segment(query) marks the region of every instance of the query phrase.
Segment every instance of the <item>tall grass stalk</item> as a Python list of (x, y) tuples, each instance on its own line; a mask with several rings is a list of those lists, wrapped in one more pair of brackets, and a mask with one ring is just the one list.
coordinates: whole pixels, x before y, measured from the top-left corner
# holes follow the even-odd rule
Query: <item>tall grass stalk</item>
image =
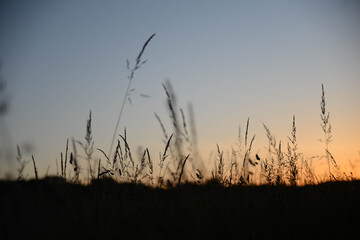
[[(177, 156), (173, 156), (174, 158), (178, 158), (177, 161), (182, 161), (181, 159), (183, 158), (182, 151), (182, 144), (181, 146), (182, 141), (182, 137), (181, 128), (178, 120), (177, 113), (176, 98), (173, 90), (170, 81), (166, 81), (164, 85), (164, 82), (162, 85), (167, 97), (167, 104), (168, 110), (170, 114), (170, 118), (172, 121), (174, 136), (175, 141), (174, 142), (175, 147)], [(176, 175), (178, 173), (179, 167), (176, 171)]]
[(75, 183), (76, 182), (79, 180), (80, 171), (80, 167), (77, 160), (78, 155), (77, 154), (76, 142), (74, 138), (72, 138), (72, 141), (73, 153), (70, 154), (70, 158), (69, 162), (71, 166), (72, 165), (74, 173), (74, 175), (72, 179)]
[(130, 72), (130, 74), (128, 77), (129, 82), (128, 83), (124, 97), (117, 120), (110, 146), (109, 152), (108, 156), (110, 156), (112, 152), (112, 150), (117, 133), (120, 121), (122, 116), (126, 101), (127, 101), (131, 85), (134, 78), (134, 75), (136, 71), (137, 70), (144, 64), (145, 64), (147, 60), (143, 61), (142, 58), (141, 58), (147, 45), (155, 35), (155, 33), (153, 33), (145, 43), (142, 48), (136, 59), (135, 64), (133, 68), (130, 68), (130, 64), (128, 60), (127, 61), (127, 68)]
[[(186, 158), (192, 165), (194, 171), (197, 169), (194, 165), (192, 156), (187, 159), (185, 154), (183, 154), (184, 150), (191, 153), (193, 149), (193, 141), (196, 137), (190, 141), (190, 135), (187, 129), (187, 125), (184, 113), (182, 109), (179, 110), (177, 107), (176, 97), (170, 81), (166, 81), (162, 85), (164, 90), (166, 94), (167, 107), (169, 114), (170, 119), (172, 123), (173, 129), (173, 144), (169, 148), (170, 154), (172, 159), (171, 166), (167, 165), (166, 169), (170, 172), (173, 182), (176, 183), (182, 173), (184, 179), (186, 177), (185, 172), (181, 173), (183, 164)], [(159, 122), (165, 137), (167, 136), (166, 131), (164, 127), (160, 118), (155, 113), (155, 115)], [(178, 111), (181, 115), (181, 120), (179, 120)], [(193, 136), (196, 133), (192, 133)]]
[(288, 150), (286, 155), (288, 159), (287, 164), (288, 172), (288, 176), (290, 184), (290, 185), (294, 186), (297, 185), (297, 181), (299, 180), (299, 169), (298, 160), (300, 155), (298, 152), (298, 148), (296, 134), (296, 129), (295, 116), (293, 116), (292, 128), (291, 135), (288, 139), (289, 141), (287, 145), (287, 150)]
[(312, 160), (314, 157), (311, 158), (303, 160), (303, 166), (304, 164), (303, 173), (303, 177), (304, 185), (312, 185), (316, 183), (317, 182), (318, 184), (318, 180), (312, 169)]
[(38, 174), (36, 164), (33, 156), (32, 154), (32, 159), (33, 163), (35, 176), (36, 180), (38, 180)]
[[(77, 141), (77, 142), (83, 149), (85, 154), (85, 158), (88, 163), (88, 170), (89, 168), (88, 175), (88, 180), (93, 179), (95, 178), (94, 173), (94, 169), (92, 161), (92, 156), (94, 149), (94, 143), (92, 135), (92, 112), (90, 111), (86, 126), (85, 142), (83, 144), (81, 141)], [(67, 157), (66, 155), (65, 159)]]
[(320, 117), (322, 122), (321, 125), (324, 134), (324, 138), (322, 141), (325, 145), (325, 153), (324, 155), (327, 162), (328, 168), (329, 179), (330, 181), (332, 177), (331, 166), (330, 157), (329, 144), (332, 140), (332, 130), (331, 125), (329, 120), (330, 116), (330, 112), (326, 112), (326, 108), (325, 93), (324, 86), (322, 83), (322, 92), (320, 105), (321, 111)]
[(215, 171), (212, 172), (212, 177), (221, 183), (223, 183), (225, 181), (224, 176), (225, 167), (224, 169), (225, 164), (223, 155), (223, 151), (221, 151), (219, 146), (217, 143), (217, 148), (218, 164), (215, 163)]
[(269, 128), (264, 124), (263, 125), (264, 129), (265, 129), (268, 140), (268, 151), (267, 156), (263, 162), (262, 163), (262, 176), (265, 177), (265, 180), (267, 184), (277, 184), (275, 185), (283, 184), (285, 183), (284, 174), (285, 163), (284, 158), (284, 154), (282, 151), (282, 147), (281, 142), (280, 140), (278, 145), (275, 136), (271, 133)]
[(158, 185), (160, 188), (163, 184), (166, 171), (162, 174), (162, 170), (164, 166), (164, 163), (168, 155), (167, 153), (170, 147), (170, 143), (173, 136), (173, 134), (172, 134), (167, 141), (166, 146), (165, 146), (163, 154), (160, 153), (159, 160), (159, 164), (160, 170), (159, 168), (159, 173), (157, 181), (158, 181)]
[(19, 168), (17, 170), (18, 174), (17, 181), (18, 181), (22, 180), (23, 176), (23, 173), (25, 168), (28, 163), (28, 161), (23, 160), (22, 153), (21, 153), (19, 145), (17, 145), (17, 155), (16, 159), (19, 165)]
[(182, 162), (181, 169), (180, 174), (179, 172), (178, 185), (181, 183), (182, 176), (184, 171), (184, 169), (186, 162), (188, 159), (190, 155), (189, 153)]
[(250, 157), (252, 146), (255, 138), (255, 134), (251, 139), (249, 145), (248, 144), (249, 125), (250, 120), (248, 117), (247, 122), (245, 134), (245, 151), (243, 161), (242, 177), (241, 182), (248, 183), (250, 183), (250, 175), (253, 175), (253, 173), (254, 172), (250, 171), (250, 165), (253, 166), (257, 165), (257, 162), (252, 160)]
[(66, 175), (67, 161), (68, 151), (68, 147), (69, 139), (67, 139), (66, 148), (65, 152), (65, 156), (64, 171), (64, 177), (66, 180)]

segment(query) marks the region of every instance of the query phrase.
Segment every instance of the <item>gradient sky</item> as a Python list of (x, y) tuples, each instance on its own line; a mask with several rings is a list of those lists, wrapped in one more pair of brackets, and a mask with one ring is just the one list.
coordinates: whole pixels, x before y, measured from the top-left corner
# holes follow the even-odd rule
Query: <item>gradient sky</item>
[[(65, 149), (66, 138), (83, 140), (89, 111), (93, 111), (93, 134), (96, 147), (108, 151), (116, 120), (127, 84), (126, 58), (133, 62), (145, 41), (153, 33), (157, 33), (143, 55), (149, 61), (136, 73), (133, 85), (137, 92), (152, 96), (146, 99), (134, 94), (132, 98), (132, 105), (126, 105), (120, 128), (127, 127), (129, 142), (135, 150), (139, 146), (147, 146), (155, 157), (163, 147), (161, 129), (153, 114), (157, 112), (171, 133), (171, 125), (165, 105), (165, 95), (161, 83), (170, 78), (181, 106), (187, 115), (187, 104), (191, 102), (194, 107), (200, 151), (205, 160), (211, 151), (215, 151), (217, 143), (226, 151), (236, 144), (239, 124), (244, 127), (250, 116), (250, 133), (255, 134), (254, 152), (265, 155), (267, 143), (262, 123), (266, 124), (279, 140), (286, 141), (292, 127), (292, 114), (296, 115), (299, 149), (308, 157), (323, 154), (323, 148), (318, 139), (323, 137), (320, 125), (321, 82), (325, 85), (327, 107), (331, 114), (334, 138), (329, 148), (340, 164), (345, 166), (351, 160), (360, 167), (360, 93), (360, 2), (355, 0), (281, 1), (88, 1), (21, 1), (13, 0), (0, 2), (0, 59), (2, 63), (1, 75), (7, 83), (6, 96), (10, 103), (8, 115), (1, 118), (1, 150), (10, 149), (15, 154), (16, 143), (28, 151), (27, 159), (32, 153), (37, 160), (40, 175), (45, 174), (48, 164), (52, 173), (56, 172), (55, 161)], [(17, 166), (2, 160), (2, 175), (7, 167), (14, 170)]]

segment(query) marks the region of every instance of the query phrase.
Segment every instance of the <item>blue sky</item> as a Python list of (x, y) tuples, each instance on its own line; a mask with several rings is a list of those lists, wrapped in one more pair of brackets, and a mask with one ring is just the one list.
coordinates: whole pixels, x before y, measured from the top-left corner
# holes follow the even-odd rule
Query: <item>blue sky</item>
[(6, 129), (9, 134), (2, 133), (2, 149), (9, 149), (14, 153), (16, 144), (33, 146), (28, 154), (34, 154), (43, 173), (50, 164), (50, 171), (55, 171), (54, 163), (64, 149), (67, 137), (82, 140), (85, 134), (86, 120), (91, 109), (93, 113), (93, 133), (96, 147), (108, 150), (127, 82), (126, 59), (133, 63), (145, 40), (153, 33), (157, 33), (143, 55), (149, 61), (136, 73), (133, 85), (137, 92), (152, 96), (148, 98), (132, 95), (132, 105), (126, 105), (119, 129), (127, 128), (130, 143), (134, 146), (147, 146), (155, 157), (163, 147), (161, 130), (154, 116), (156, 111), (171, 133), (171, 125), (165, 106), (165, 95), (161, 84), (166, 79), (170, 79), (176, 92), (180, 106), (184, 108), (186, 114), (187, 104), (191, 102), (194, 106), (200, 150), (205, 160), (211, 151), (215, 151), (217, 143), (225, 149), (230, 149), (236, 142), (238, 126), (246, 124), (246, 119), (250, 117), (250, 130), (256, 135), (254, 152), (262, 153), (266, 145), (266, 136), (261, 123), (266, 124), (278, 138), (285, 141), (291, 130), (292, 114), (297, 117), (299, 149), (310, 156), (324, 153), (321, 147), (320, 109), (321, 83), (325, 85), (328, 109), (331, 113), (334, 137), (333, 154), (345, 163), (349, 159), (354, 161), (360, 157), (357, 153), (360, 148), (360, 78), (360, 5), (358, 1), (333, 1), (0, 1), (0, 59), (2, 63), (1, 74), (7, 84), (6, 92), (10, 105), (8, 114), (1, 118), (2, 129)]

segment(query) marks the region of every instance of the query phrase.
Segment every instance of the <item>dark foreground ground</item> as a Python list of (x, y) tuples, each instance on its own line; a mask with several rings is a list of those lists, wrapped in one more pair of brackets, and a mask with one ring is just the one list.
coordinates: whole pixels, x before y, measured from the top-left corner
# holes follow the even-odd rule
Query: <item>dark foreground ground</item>
[(224, 188), (215, 183), (209, 183), (203, 186), (185, 185), (169, 190), (153, 189), (138, 185), (119, 184), (106, 180), (98, 181), (89, 186), (73, 185), (55, 179), (23, 182), (0, 182), (0, 239), (51, 239), (105, 239), (109, 237), (113, 239), (304, 239), (358, 238), (360, 229), (360, 181), (328, 183), (315, 186), (299, 187), (279, 187), (261, 186)]

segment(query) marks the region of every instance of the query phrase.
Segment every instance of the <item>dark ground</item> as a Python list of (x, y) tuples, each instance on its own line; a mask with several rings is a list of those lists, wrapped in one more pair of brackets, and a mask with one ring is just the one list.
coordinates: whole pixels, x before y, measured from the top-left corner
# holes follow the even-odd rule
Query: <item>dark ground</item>
[(322, 239), (347, 238), (356, 239), (360, 228), (360, 181), (326, 183), (321, 185), (301, 187), (241, 186), (225, 188), (214, 182), (201, 186), (188, 184), (170, 190), (154, 189), (139, 185), (127, 184), (118, 184), (109, 180), (96, 181), (90, 187), (66, 183), (57, 179), (19, 182), (0, 181), (0, 239), (44, 239), (105, 239), (109, 236), (113, 239), (274, 239)]

